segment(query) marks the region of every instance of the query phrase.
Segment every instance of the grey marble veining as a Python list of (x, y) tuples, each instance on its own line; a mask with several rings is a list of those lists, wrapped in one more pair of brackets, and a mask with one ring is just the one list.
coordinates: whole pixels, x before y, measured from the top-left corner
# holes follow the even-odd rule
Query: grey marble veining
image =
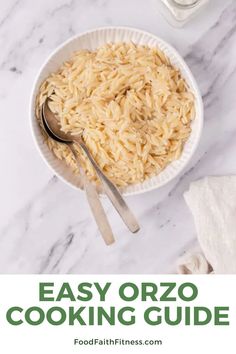
[[(193, 180), (207, 175), (236, 174), (236, 118), (235, 92), (236, 87), (236, 2), (232, 0), (211, 0), (205, 11), (200, 14), (183, 29), (172, 29), (158, 12), (157, 0), (59, 0), (44, 0), (32, 2), (31, 0), (0, 1), (0, 112), (2, 127), (0, 143), (0, 159), (1, 165), (0, 184), (1, 206), (0, 229), (0, 273), (163, 273), (174, 272), (177, 258), (196, 242), (196, 233), (190, 213), (183, 199), (183, 193)], [(89, 28), (106, 25), (126, 25), (141, 28), (154, 33), (173, 44), (184, 57), (196, 78), (204, 98), (205, 114), (205, 122), (201, 142), (194, 157), (181, 176), (163, 188), (147, 194), (128, 198), (128, 202), (140, 221), (143, 230), (137, 235), (130, 235), (106, 199), (103, 202), (117, 238), (117, 243), (110, 247), (104, 245), (93, 221), (83, 193), (77, 192), (58, 180), (44, 164), (34, 146), (30, 131), (28, 113), (29, 98), (34, 79), (39, 67), (54, 48), (72, 35)]]

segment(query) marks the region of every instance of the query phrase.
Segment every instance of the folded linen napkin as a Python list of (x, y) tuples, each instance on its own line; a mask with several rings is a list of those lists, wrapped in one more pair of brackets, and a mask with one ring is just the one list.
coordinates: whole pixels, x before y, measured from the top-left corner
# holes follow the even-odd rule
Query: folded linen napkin
[(236, 274), (236, 176), (224, 176), (222, 177), (207, 177), (192, 183), (188, 191), (184, 193), (185, 200), (192, 213), (196, 227), (198, 239), (202, 252), (200, 250), (189, 252), (179, 260), (179, 273), (210, 273), (213, 268), (214, 273), (223, 274), (229, 273)]

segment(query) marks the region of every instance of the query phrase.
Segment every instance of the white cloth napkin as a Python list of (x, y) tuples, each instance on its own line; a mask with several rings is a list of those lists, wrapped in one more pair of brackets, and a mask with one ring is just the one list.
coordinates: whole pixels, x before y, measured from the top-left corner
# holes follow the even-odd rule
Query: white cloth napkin
[(214, 273), (223, 274), (227, 273), (236, 274), (236, 176), (224, 176), (222, 177), (207, 177), (192, 183), (188, 191), (184, 193), (185, 200), (193, 215), (199, 243), (202, 251), (195, 251), (189, 252), (179, 260), (179, 273), (210, 273), (213, 268)]

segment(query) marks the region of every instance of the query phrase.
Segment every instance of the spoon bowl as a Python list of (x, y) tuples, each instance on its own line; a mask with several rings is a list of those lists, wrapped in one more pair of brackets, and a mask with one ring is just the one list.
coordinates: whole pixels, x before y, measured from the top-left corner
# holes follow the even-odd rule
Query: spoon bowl
[(70, 133), (64, 133), (61, 129), (57, 119), (54, 113), (50, 109), (48, 104), (51, 99), (47, 97), (42, 107), (42, 118), (44, 127), (46, 127), (47, 133), (49, 130), (50, 134), (49, 135), (53, 138), (59, 142), (68, 144), (73, 143), (73, 140)]

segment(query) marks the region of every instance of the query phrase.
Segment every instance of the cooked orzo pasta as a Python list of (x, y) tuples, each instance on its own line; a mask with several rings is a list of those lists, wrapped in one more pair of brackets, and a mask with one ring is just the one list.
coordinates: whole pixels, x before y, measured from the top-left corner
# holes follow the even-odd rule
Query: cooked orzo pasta
[[(139, 183), (163, 170), (169, 163), (180, 157), (183, 147), (191, 132), (191, 121), (194, 117), (194, 98), (178, 69), (172, 66), (168, 59), (160, 49), (128, 43), (109, 43), (99, 48), (95, 51), (82, 50), (77, 52), (54, 73), (49, 76), (41, 85), (36, 106), (40, 108), (47, 96), (51, 96), (50, 108), (58, 117), (63, 131), (75, 134), (82, 133), (85, 142), (99, 165), (107, 176), (119, 186)], [(57, 143), (48, 137), (47, 141), (50, 148), (59, 159), (64, 159), (66, 163), (72, 167), (75, 173), (79, 173), (72, 155), (66, 145)], [(90, 163), (81, 150), (77, 148), (82, 163), (89, 177), (96, 180), (96, 174)]]

